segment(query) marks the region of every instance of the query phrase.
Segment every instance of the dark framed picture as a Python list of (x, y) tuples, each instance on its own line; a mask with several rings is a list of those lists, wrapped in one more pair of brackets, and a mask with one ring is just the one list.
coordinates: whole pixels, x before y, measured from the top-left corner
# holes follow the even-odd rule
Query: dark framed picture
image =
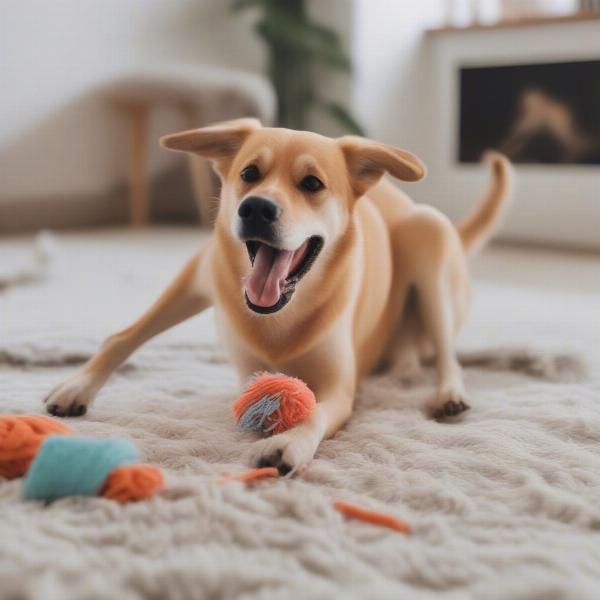
[(460, 67), (459, 72), (459, 109), (458, 158), (461, 163), (477, 163), (486, 149), (498, 149), (516, 163), (600, 165), (600, 60), (480, 67)]

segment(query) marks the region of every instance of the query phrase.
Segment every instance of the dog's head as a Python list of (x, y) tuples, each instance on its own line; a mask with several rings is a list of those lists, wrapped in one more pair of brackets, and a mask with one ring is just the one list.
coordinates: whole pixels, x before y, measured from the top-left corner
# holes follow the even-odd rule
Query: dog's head
[(289, 303), (298, 284), (341, 238), (348, 228), (356, 200), (378, 181), (385, 172), (404, 181), (417, 181), (425, 175), (425, 167), (415, 156), (403, 150), (357, 137), (328, 138), (314, 133), (262, 127), (256, 119), (240, 119), (200, 129), (187, 131), (163, 137), (160, 142), (166, 148), (195, 153), (212, 160), (223, 184), (217, 224), (228, 232), (248, 253), (247, 273), (245, 277), (245, 297), (248, 307), (256, 313), (269, 314), (277, 312)]

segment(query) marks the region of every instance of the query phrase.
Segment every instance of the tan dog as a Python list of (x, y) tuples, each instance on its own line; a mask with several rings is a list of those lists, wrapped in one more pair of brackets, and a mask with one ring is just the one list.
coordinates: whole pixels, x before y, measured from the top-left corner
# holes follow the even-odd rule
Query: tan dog
[(414, 204), (405, 194), (381, 178), (386, 172), (403, 181), (417, 181), (425, 176), (425, 166), (409, 152), (357, 137), (331, 139), (312, 133), (262, 127), (254, 119), (243, 119), (163, 137), (161, 143), (167, 148), (195, 153), (212, 159), (224, 185), (214, 234), (148, 312), (130, 327), (108, 338), (100, 350), (80, 371), (57, 388), (46, 399), (48, 412), (57, 416), (80, 415), (113, 371), (140, 345), (166, 329), (214, 305), (223, 340), (242, 380), (257, 370), (277, 371), (302, 378), (313, 389), (319, 402), (311, 417), (298, 427), (255, 444), (252, 460), (257, 465), (276, 465), (284, 474), (311, 461), (321, 440), (334, 434), (350, 417), (358, 381), (385, 362), (402, 378), (417, 379), (423, 358), (435, 354), (439, 383), (432, 414), (437, 418), (452, 417), (467, 409), (461, 370), (453, 349), (453, 338), (464, 319), (469, 300), (469, 283), (465, 255), (489, 236), (508, 191), (510, 164), (500, 155), (491, 156), (493, 180), (489, 195), (472, 217), (456, 228), (434, 208)]

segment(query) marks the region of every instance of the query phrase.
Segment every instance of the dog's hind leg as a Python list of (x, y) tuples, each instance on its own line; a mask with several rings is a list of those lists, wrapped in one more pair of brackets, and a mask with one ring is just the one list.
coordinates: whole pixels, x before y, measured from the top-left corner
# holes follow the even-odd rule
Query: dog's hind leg
[(438, 389), (436, 401), (432, 411), (434, 418), (439, 419), (456, 416), (469, 409), (466, 397), (461, 366), (457, 359), (453, 344), (453, 339), (455, 330), (453, 304), (451, 298), (447, 273), (443, 267), (436, 272), (429, 274), (418, 284), (420, 308), (427, 336), (430, 338), (435, 349), (436, 365), (438, 376)]
[(453, 347), (454, 337), (462, 322), (468, 301), (468, 281), (463, 252), (455, 229), (445, 217), (426, 207), (421, 207), (394, 232), (393, 240), (398, 281), (408, 281), (411, 291), (408, 296), (398, 328), (395, 357), (397, 369), (414, 371), (417, 364), (432, 351), (435, 356), (438, 379), (438, 389), (432, 412), (436, 419), (455, 416), (468, 409), (461, 370)]
[(405, 309), (396, 327), (396, 333), (390, 343), (387, 353), (391, 375), (397, 378), (405, 385), (412, 385), (423, 381), (424, 375), (419, 348), (419, 341), (423, 334), (423, 325), (416, 304), (416, 295), (414, 289), (410, 290)]

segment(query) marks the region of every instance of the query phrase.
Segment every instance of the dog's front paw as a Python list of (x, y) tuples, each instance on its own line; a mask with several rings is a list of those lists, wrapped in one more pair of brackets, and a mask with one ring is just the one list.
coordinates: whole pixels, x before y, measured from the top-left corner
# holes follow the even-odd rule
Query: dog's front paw
[(432, 415), (435, 420), (441, 421), (456, 417), (470, 409), (470, 405), (466, 402), (466, 395), (464, 389), (460, 386), (455, 387), (449, 387), (443, 388), (439, 391), (436, 403), (432, 411)]
[(250, 452), (250, 462), (253, 466), (262, 467), (275, 466), (281, 475), (293, 474), (300, 469), (306, 466), (313, 458), (319, 443), (318, 438), (311, 432), (305, 430), (302, 426), (298, 427), (255, 443)]
[(78, 373), (73, 376), (52, 390), (43, 401), (49, 414), (60, 417), (73, 416), (81, 416), (86, 413), (87, 407), (94, 397), (97, 390), (92, 379), (89, 375), (82, 373)]

